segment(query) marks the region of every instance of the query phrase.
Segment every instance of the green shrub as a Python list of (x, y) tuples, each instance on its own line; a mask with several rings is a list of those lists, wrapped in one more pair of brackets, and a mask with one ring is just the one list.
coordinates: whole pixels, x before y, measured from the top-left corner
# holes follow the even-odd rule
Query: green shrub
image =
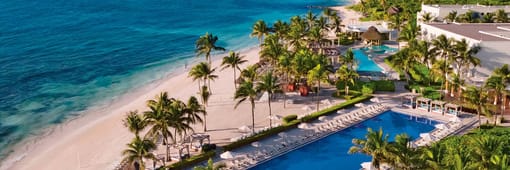
[(184, 169), (191, 166), (203, 161), (207, 160), (210, 158), (214, 157), (216, 153), (214, 152), (216, 151), (208, 151), (210, 152), (205, 152), (198, 155), (193, 156), (189, 158), (167, 166), (167, 169), (174, 170), (180, 169)]
[(374, 90), (375, 92), (375, 87), (376, 87), (374, 83), (373, 82), (369, 82), (364, 84), (363, 83), (362, 89), (361, 91), (363, 95), (372, 94), (373, 94)]
[(292, 115), (290, 115), (283, 117), (283, 121), (286, 125), (287, 124), (292, 121), (297, 119), (298, 116), (294, 114)]
[(215, 150), (217, 146), (215, 145), (217, 144), (204, 144), (202, 147), (202, 152), (206, 152)]
[(395, 85), (393, 81), (387, 80), (380, 80), (378, 81), (372, 81), (375, 85), (375, 87), (376, 91), (380, 91), (393, 92), (395, 91)]
[(332, 97), (343, 99), (350, 100), (350, 99), (358, 97), (362, 95), (362, 93), (358, 91), (354, 90), (349, 90), (349, 95), (345, 95), (345, 91), (343, 90), (337, 90), (337, 92), (332, 94)]

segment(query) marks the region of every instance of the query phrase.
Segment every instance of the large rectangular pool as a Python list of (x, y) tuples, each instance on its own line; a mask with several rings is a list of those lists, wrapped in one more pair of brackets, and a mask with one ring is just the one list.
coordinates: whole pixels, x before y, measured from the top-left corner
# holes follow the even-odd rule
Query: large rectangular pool
[(418, 138), (420, 133), (428, 132), (434, 129), (435, 121), (423, 118), (416, 119), (414, 116), (411, 120), (410, 116), (391, 111), (388, 111), (377, 116), (357, 124), (338, 132), (317, 141), (298, 149), (285, 154), (252, 168), (254, 170), (292, 170), (301, 169), (305, 170), (314, 169), (334, 169), (357, 170), (361, 168), (360, 163), (371, 161), (371, 157), (363, 154), (348, 154), (349, 147), (353, 146), (352, 141), (353, 138), (364, 138), (369, 127), (375, 130), (382, 128), (385, 134), (389, 134), (392, 142), (396, 134), (407, 133), (413, 139)]

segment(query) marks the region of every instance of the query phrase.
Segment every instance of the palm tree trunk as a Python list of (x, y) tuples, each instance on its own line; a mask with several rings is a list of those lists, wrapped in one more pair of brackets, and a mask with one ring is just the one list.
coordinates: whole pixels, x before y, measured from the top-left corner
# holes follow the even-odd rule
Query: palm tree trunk
[(269, 110), (269, 114), (270, 128), (272, 128), (272, 117), (271, 102), (271, 96), (273, 95), (269, 94), (268, 95), (268, 102)]
[(237, 91), (236, 77), (236, 75), (235, 66), (233, 69), (234, 80), (233, 78), (234, 82), (234, 86)]
[[(207, 132), (207, 125), (206, 127), (207, 123), (206, 114), (204, 114), (204, 132)], [(205, 106), (204, 109), (205, 111)]]
[(254, 110), (255, 106), (254, 99), (250, 99), (252, 107), (251, 109), (252, 113), (252, 132), (255, 133), (255, 129), (254, 131), (255, 128), (254, 119)]
[(481, 118), (480, 111), (477, 111), (479, 122), (479, 129), (481, 129)]
[(320, 85), (320, 80), (318, 80), (318, 85), (317, 90), (316, 94), (317, 92), (316, 96), (316, 100), (317, 104), (316, 103), (317, 106), (316, 107), (317, 113), (319, 110), (319, 99)]

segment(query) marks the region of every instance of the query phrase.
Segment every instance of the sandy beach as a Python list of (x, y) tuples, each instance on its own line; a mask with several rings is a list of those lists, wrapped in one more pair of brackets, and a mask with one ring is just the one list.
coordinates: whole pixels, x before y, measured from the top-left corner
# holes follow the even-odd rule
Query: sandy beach
[[(182, 71), (174, 74), (165, 79), (149, 85), (130, 93), (111, 103), (108, 107), (97, 109), (91, 109), (80, 117), (54, 127), (41, 137), (29, 139), (15, 147), (15, 151), (0, 164), (0, 170), (13, 169), (50, 169), (54, 170), (85, 169), (95, 170), (100, 169), (112, 169), (121, 161), (121, 151), (126, 148), (125, 146), (134, 137), (123, 125), (122, 121), (128, 111), (137, 110), (142, 113), (146, 108), (145, 104), (147, 100), (152, 99), (161, 92), (166, 91), (172, 97), (186, 101), (190, 96), (198, 94), (197, 83), (188, 78), (187, 72)], [(207, 120), (208, 132), (211, 136), (212, 142), (220, 145), (228, 143), (232, 137), (241, 136), (236, 128), (246, 125), (251, 125), (251, 118), (249, 102), (242, 104), (234, 110), (235, 101), (233, 99), (234, 89), (232, 69), (222, 70), (218, 68), (216, 74), (220, 77), (211, 83), (212, 95), (209, 103)], [(315, 102), (312, 97), (303, 97), (289, 92), (288, 97), (295, 104), (287, 104), (287, 108), (283, 108), (283, 100), (280, 98), (272, 104), (273, 114), (283, 116), (291, 114), (300, 114), (308, 111), (303, 109), (304, 106), (314, 106)], [(256, 103), (255, 114), (256, 127), (261, 128), (269, 125), (267, 102), (261, 101)], [(342, 18), (344, 24), (357, 19), (360, 15), (354, 11), (346, 10), (343, 6), (331, 8), (337, 10)], [(259, 48), (251, 48), (242, 52), (241, 56), (246, 56), (248, 62), (240, 68), (258, 62), (258, 56)], [(223, 55), (214, 57), (213, 67), (219, 67)], [(203, 127), (200, 123), (194, 126), (195, 132), (202, 132)], [(332, 104), (342, 102), (323, 95), (322, 99), (329, 99)], [(321, 107), (326, 107), (325, 103)]]

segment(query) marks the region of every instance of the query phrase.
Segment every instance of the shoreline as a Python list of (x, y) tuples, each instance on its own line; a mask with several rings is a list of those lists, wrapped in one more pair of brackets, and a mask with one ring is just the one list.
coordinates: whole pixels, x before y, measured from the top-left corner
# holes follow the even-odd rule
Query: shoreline
[[(126, 106), (133, 105), (135, 101), (144, 98), (152, 99), (154, 97), (147, 94), (159, 94), (160, 90), (164, 89), (164, 85), (179, 77), (187, 77), (187, 73), (192, 66), (204, 60), (203, 56), (199, 57), (195, 57), (187, 59), (187, 68), (182, 65), (166, 74), (162, 78), (132, 90), (127, 93), (117, 96), (111, 96), (114, 98), (98, 105), (94, 105), (90, 106), (84, 111), (73, 113), (77, 116), (71, 116), (65, 121), (34, 132), (35, 135), (30, 135), (10, 148), (5, 158), (0, 161), (0, 170), (9, 169), (18, 169), (20, 165), (24, 165), (24, 162), (34, 159), (33, 157), (27, 159), (27, 155), (38, 157), (43, 156), (35, 153), (46, 153), (42, 150), (51, 150), (51, 148), (59, 148), (56, 139), (65, 138), (70, 138), (85, 130), (90, 129), (102, 121), (115, 116), (123, 118), (126, 112), (130, 110), (137, 110), (140, 112), (146, 107), (136, 107), (136, 109), (127, 109)], [(258, 51), (259, 47), (255, 45), (242, 48), (239, 52), (244, 55)], [(228, 54), (227, 51), (210, 57), (213, 63), (221, 63), (222, 57)], [(173, 97), (183, 99), (190, 96), (176, 96), (169, 94)], [(130, 141), (130, 139), (126, 139), (122, 146)], [(119, 163), (120, 160), (109, 163), (112, 164)], [(126, 131), (123, 125), (119, 130)], [(117, 158), (120, 159), (121, 155), (119, 150)], [(122, 118), (118, 122), (122, 126)]]
[[(169, 92), (170, 96), (183, 100), (195, 94), (185, 90), (176, 91), (176, 93), (170, 92), (176, 88), (164, 86), (174, 83), (179, 83), (181, 88), (190, 88), (191, 91), (196, 91), (195, 82), (188, 83), (191, 81), (187, 76), (187, 71), (196, 63), (203, 61), (203, 57), (198, 58), (194, 57), (187, 60), (187, 69), (181, 65), (161, 78), (140, 87), (135, 88), (128, 92), (117, 96), (112, 96), (112, 99), (98, 105), (89, 106), (85, 111), (77, 112), (75, 116), (69, 117), (65, 122), (55, 125), (51, 125), (47, 128), (37, 131), (37, 135), (27, 137), (9, 149), (6, 156), (0, 163), (0, 170), (7, 169), (28, 169), (36, 167), (40, 169), (61, 169), (61, 167), (55, 168), (55, 165), (62, 164), (66, 164), (65, 169), (111, 169), (121, 160), (120, 149), (125, 149), (125, 144), (129, 142), (132, 136), (122, 124), (122, 119), (127, 111), (136, 110), (142, 113), (145, 108), (145, 101), (152, 98), (160, 92), (165, 91)], [(242, 55), (245, 55), (250, 64), (257, 61), (259, 48), (257, 44), (238, 50)], [(86, 146), (92, 141), (95, 145), (116, 144), (103, 153), (89, 153)], [(102, 138), (100, 134), (91, 135), (93, 130), (94, 132), (115, 131), (114, 136), (102, 136), (111, 138), (111, 143)], [(221, 61), (222, 57), (226, 55), (228, 51), (212, 56), (213, 66), (217, 66)], [(330, 8), (339, 11), (339, 15), (343, 17), (349, 16), (349, 14), (342, 15), (340, 10), (347, 11), (344, 7), (353, 4), (347, 4), (344, 6), (331, 6)], [(222, 76), (227, 79), (220, 83), (232, 85), (231, 78), (231, 76)], [(220, 103), (232, 98), (219, 96), (212, 97), (212, 103), (215, 97), (220, 99)], [(230, 73), (230, 68), (223, 71), (216, 70), (218, 75), (221, 71)], [(224, 107), (220, 108), (213, 108), (213, 111), (222, 110), (224, 111)], [(213, 92), (218, 91), (218, 88), (212, 87)], [(295, 109), (284, 111), (295, 113)], [(253, 53), (257, 54), (254, 56), (246, 56)], [(56, 156), (51, 158), (45, 157), (49, 155)], [(258, 104), (259, 109), (265, 106)], [(202, 126), (196, 124), (195, 129)], [(81, 160), (89, 158), (89, 162)], [(210, 122), (207, 127), (213, 127)], [(244, 110), (243, 106), (238, 110)], [(94, 140), (98, 137), (102, 139)], [(256, 122), (257, 125), (262, 122)], [(358, 2), (355, 0), (352, 3)], [(88, 131), (89, 136), (86, 135)]]

